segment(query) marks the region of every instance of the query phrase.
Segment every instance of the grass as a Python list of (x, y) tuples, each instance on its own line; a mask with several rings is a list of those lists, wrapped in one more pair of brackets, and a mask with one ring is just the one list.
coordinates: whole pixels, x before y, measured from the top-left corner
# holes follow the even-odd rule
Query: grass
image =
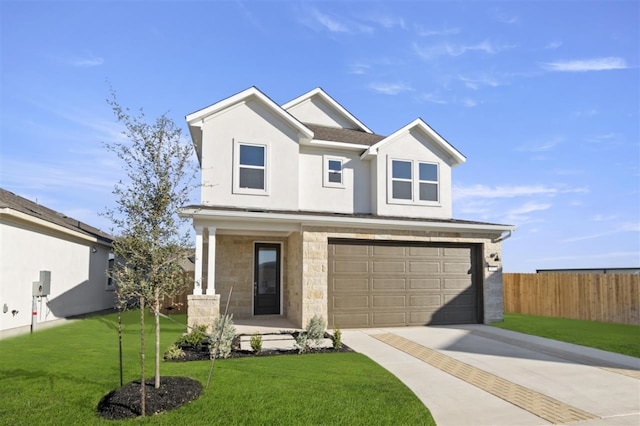
[(504, 322), (490, 324), (493, 326), (518, 332), (552, 339), (622, 354), (640, 358), (640, 326), (623, 324), (598, 322), (563, 318), (557, 318), (509, 313), (505, 313)]
[[(356, 353), (317, 354), (217, 360), (210, 389), (204, 391), (199, 399), (174, 411), (154, 416), (126, 421), (108, 421), (98, 417), (96, 409), (98, 403), (105, 394), (119, 386), (117, 335), (117, 316), (113, 314), (88, 318), (70, 324), (0, 341), (0, 423), (15, 425), (54, 424), (74, 425), (155, 424), (227, 425), (242, 424), (412, 424), (436, 425), (427, 408), (398, 379), (366, 357)], [(139, 379), (139, 311), (127, 312), (124, 319), (124, 383)], [(210, 361), (180, 363), (162, 362), (161, 375), (191, 377), (206, 385)], [(162, 350), (177, 339), (186, 327), (162, 318)], [(152, 319), (148, 318), (146, 334), (147, 378), (153, 375), (153, 340)], [(186, 322), (184, 316), (173, 316), (182, 323)]]

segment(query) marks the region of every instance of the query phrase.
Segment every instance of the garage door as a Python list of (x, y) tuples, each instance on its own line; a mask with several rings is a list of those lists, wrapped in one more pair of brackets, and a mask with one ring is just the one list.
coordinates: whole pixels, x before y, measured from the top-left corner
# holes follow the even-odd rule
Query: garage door
[(329, 327), (351, 328), (416, 325), (478, 323), (481, 318), (479, 298), (481, 293), (478, 288), (476, 265), (476, 248), (472, 246), (446, 245), (421, 245), (408, 243), (384, 242), (329, 240), (328, 301)]

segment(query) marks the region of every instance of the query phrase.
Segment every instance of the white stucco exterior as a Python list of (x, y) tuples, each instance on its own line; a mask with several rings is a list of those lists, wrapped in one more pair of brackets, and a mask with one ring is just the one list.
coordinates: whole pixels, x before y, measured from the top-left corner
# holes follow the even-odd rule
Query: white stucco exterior
[[(277, 116), (259, 100), (251, 98), (229, 109), (203, 120), (202, 129), (203, 136), (202, 147), (202, 179), (201, 198), (204, 205), (222, 205), (240, 207), (251, 207), (289, 209), (298, 209), (298, 171), (299, 147), (298, 142), (299, 132)], [(266, 191), (262, 194), (244, 194), (234, 189), (234, 155), (237, 156), (237, 147), (239, 143), (254, 144), (266, 147)]]
[(0, 337), (29, 331), (32, 323), (32, 283), (39, 280), (40, 271), (51, 271), (51, 295), (37, 299), (37, 311), (36, 318), (38, 325), (44, 326), (68, 317), (108, 309), (114, 307), (114, 292), (107, 288), (106, 274), (110, 247), (104, 243), (83, 234), (18, 213), (4, 209), (0, 218)]
[[(301, 146), (299, 156), (299, 209), (306, 211), (317, 211), (343, 213), (362, 213), (367, 214), (371, 213), (371, 201), (370, 170), (371, 162), (361, 160), (358, 152), (333, 150)], [(342, 161), (343, 167), (343, 181), (341, 185), (331, 186), (324, 185), (324, 172), (325, 162), (328, 158)]]

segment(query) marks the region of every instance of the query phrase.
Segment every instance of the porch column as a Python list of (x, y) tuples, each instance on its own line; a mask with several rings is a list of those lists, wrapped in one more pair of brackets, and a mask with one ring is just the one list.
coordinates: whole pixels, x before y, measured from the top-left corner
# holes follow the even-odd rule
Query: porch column
[(216, 227), (208, 227), (208, 261), (207, 282), (206, 295), (215, 295), (215, 273), (216, 251)]
[(193, 295), (202, 295), (202, 278), (203, 240), (203, 227), (199, 226), (195, 226), (196, 237), (195, 252), (195, 265), (194, 286)]

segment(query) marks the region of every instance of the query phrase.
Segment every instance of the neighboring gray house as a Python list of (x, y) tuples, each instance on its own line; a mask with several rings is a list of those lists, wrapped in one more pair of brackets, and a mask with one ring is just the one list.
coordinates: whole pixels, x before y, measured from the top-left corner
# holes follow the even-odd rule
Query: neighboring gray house
[(33, 283), (42, 281), (40, 271), (48, 271), (50, 280), (48, 287), (36, 301), (36, 324), (52, 323), (63, 318), (112, 308), (115, 302), (113, 288), (105, 275), (109, 264), (112, 237), (95, 228), (10, 192), (0, 188), (0, 336), (6, 336), (30, 330), (33, 318), (32, 307), (34, 292)]
[(181, 215), (192, 218), (196, 233), (195, 291), (190, 301), (190, 323), (196, 322), (208, 297), (215, 305), (216, 316), (234, 287), (229, 309), (237, 319), (279, 314), (302, 328), (315, 313), (328, 319), (329, 327), (338, 326), (342, 328), (491, 322), (503, 319), (501, 243), (514, 230), (513, 226), (452, 219), (452, 169), (467, 160), (460, 152), (419, 118), (386, 137), (373, 132), (319, 87), (283, 105), (278, 105), (254, 86), (186, 117), (202, 172), (201, 204), (183, 207)]

